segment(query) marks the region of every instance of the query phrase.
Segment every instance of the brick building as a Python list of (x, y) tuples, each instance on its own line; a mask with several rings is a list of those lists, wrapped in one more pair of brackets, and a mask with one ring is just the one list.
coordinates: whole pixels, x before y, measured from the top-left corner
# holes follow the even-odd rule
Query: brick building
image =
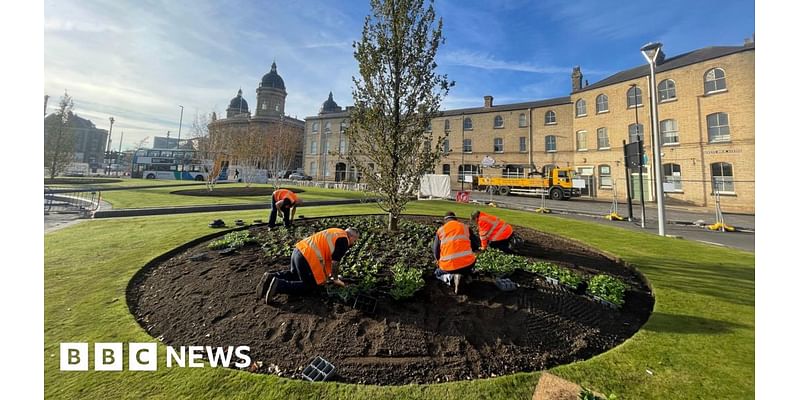
[[(535, 166), (539, 171), (549, 166), (573, 167), (585, 182), (583, 196), (611, 200), (616, 190), (618, 200), (624, 201), (626, 184), (623, 142), (642, 140), (647, 157), (642, 176), (645, 201), (654, 201), (654, 180), (650, 120), (649, 65), (642, 64), (589, 85), (585, 84), (579, 66), (573, 69), (570, 96), (514, 104), (494, 105), (492, 96), (485, 96), (483, 107), (447, 110), (432, 121), (431, 128), (435, 137), (446, 136), (445, 154), (434, 173), (451, 175), (452, 188), (461, 188), (464, 175), (524, 176)], [(672, 57), (661, 57), (656, 67), (659, 125), (666, 203), (714, 207), (714, 192), (719, 194), (724, 210), (755, 212), (755, 46), (751, 40), (742, 46), (708, 47)], [(306, 173), (319, 180), (351, 180), (358, 177), (340, 154), (347, 150), (347, 141), (342, 132), (350, 113), (334, 103), (331, 93), (318, 115), (306, 118), (303, 163)], [(638, 169), (628, 177), (638, 198), (639, 177)], [(493, 168), (482, 167), (483, 160), (493, 161)]]

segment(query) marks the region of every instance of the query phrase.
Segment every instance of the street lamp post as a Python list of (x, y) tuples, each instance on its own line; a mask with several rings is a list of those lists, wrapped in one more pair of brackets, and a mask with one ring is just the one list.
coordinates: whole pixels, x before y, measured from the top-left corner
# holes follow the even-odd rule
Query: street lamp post
[(122, 143), (124, 136), (124, 131), (121, 131), (121, 136), (119, 142), (119, 146), (117, 155), (116, 159), (117, 169), (115, 175), (119, 177), (120, 161), (120, 156)]
[(180, 105), (178, 106), (182, 109), (181, 110), (179, 125), (179, 129), (178, 136), (176, 144), (176, 148), (178, 148), (178, 150), (180, 146), (180, 142), (182, 123), (182, 117), (184, 109), (184, 106)]
[(657, 42), (652, 42), (643, 46), (640, 50), (650, 66), (649, 86), (650, 90), (651, 126), (653, 140), (653, 159), (656, 184), (656, 194), (658, 217), (658, 228), (660, 236), (665, 236), (665, 213), (663, 197), (664, 197), (662, 177), (661, 152), (661, 148), (657, 109), (657, 101), (655, 77), (655, 71), (656, 61), (661, 51), (662, 44)]
[(106, 150), (105, 149), (106, 167), (106, 175), (110, 174), (110, 154), (111, 136), (114, 122), (115, 122), (113, 115), (112, 117), (109, 117), (110, 125), (108, 134)]

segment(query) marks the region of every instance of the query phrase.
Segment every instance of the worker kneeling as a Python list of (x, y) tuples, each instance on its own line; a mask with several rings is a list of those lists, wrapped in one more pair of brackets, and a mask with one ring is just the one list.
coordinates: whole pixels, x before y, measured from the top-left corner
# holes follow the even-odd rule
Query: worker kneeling
[(285, 227), (289, 227), (294, 219), (297, 206), (302, 204), (302, 200), (292, 191), (285, 189), (278, 189), (273, 192), (272, 196), (271, 210), (268, 223), (268, 227), (273, 228), (275, 225), (277, 214), (280, 213)]
[(467, 225), (458, 221), (453, 212), (448, 212), (445, 216), (443, 225), (437, 230), (433, 245), (433, 252), (439, 266), (435, 271), (435, 276), (440, 280), (453, 287), (456, 295), (463, 291), (463, 287), (471, 278), (472, 270), (476, 261), (476, 256), (472, 250), (478, 248), (479, 242), (477, 238)]
[(512, 253), (513, 230), (510, 224), (495, 216), (477, 210), (472, 213), (471, 218), (478, 228), (481, 243), (480, 250), (485, 250), (489, 247), (498, 249), (507, 253)]
[(349, 248), (353, 246), (359, 237), (359, 231), (352, 227), (345, 230), (337, 228), (330, 228), (312, 235), (298, 242), (292, 253), (289, 270), (275, 273), (268, 272), (263, 275), (256, 289), (258, 298), (264, 298), (268, 305), (277, 293), (291, 294), (302, 294), (310, 292), (320, 286), (330, 283), (344, 287), (345, 285), (338, 277), (338, 264)]

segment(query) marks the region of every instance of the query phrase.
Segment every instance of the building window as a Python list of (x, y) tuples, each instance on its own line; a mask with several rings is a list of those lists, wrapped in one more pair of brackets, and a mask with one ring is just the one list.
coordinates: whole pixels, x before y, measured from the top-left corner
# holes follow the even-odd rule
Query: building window
[(501, 153), (504, 151), (504, 147), (503, 138), (495, 138), (494, 141), (494, 152), (497, 153)]
[(317, 154), (317, 142), (316, 140), (312, 140), (311, 142), (310, 149), (310, 154)]
[(312, 161), (310, 164), (310, 172), (311, 176), (313, 176), (317, 174), (317, 163)]
[(522, 166), (514, 165), (508, 165), (502, 169), (502, 177), (515, 178), (524, 177), (524, 170)]
[(262, 105), (261, 109), (263, 110), (267, 110), (267, 105), (265, 101), (263, 104), (262, 102)]
[(711, 163), (712, 177), (712, 185), (715, 193), (734, 193), (734, 184), (732, 166), (729, 162)]
[(339, 143), (339, 153), (343, 155), (346, 154), (346, 139), (344, 136), (340, 136)]
[(331, 124), (329, 121), (324, 123), (324, 133), (331, 133)]
[(576, 101), (575, 110), (576, 108), (576, 117), (584, 116), (587, 114), (586, 109), (586, 104), (585, 100), (581, 99), (580, 99)]
[(463, 152), (466, 153), (471, 153), (472, 151), (472, 143), (471, 139), (464, 139), (463, 142)]
[(527, 118), (526, 114), (522, 113), (518, 115), (519, 125), (520, 128), (525, 127), (527, 127)]
[(443, 164), (442, 167), (442, 173), (445, 175), (450, 175), (450, 165), (448, 164)]
[(663, 102), (669, 100), (676, 99), (676, 89), (674, 81), (670, 79), (666, 79), (661, 81), (658, 85), (658, 90), (659, 102)]
[(347, 120), (343, 120), (340, 124), (340, 133), (344, 133), (346, 129), (348, 126), (348, 122)]
[(503, 128), (504, 126), (503, 116), (496, 116), (494, 119), (494, 128)]
[(317, 122), (313, 122), (312, 125), (312, 132), (317, 133), (319, 129), (319, 123)]
[(431, 132), (432, 130), (432, 121), (428, 121), (427, 126), (426, 124), (425, 131), (427, 132)]
[(609, 149), (610, 147), (609, 139), (608, 135), (607, 128), (601, 128), (597, 129), (597, 140), (598, 150), (600, 150)]
[(661, 139), (662, 145), (675, 145), (679, 144), (679, 135), (677, 123), (674, 119), (668, 119), (660, 122), (660, 129)]
[(444, 139), (443, 142), (442, 146), (443, 148), (443, 152), (446, 156), (450, 151), (449, 139)]
[(557, 151), (556, 142), (556, 136), (554, 135), (549, 135), (545, 137), (545, 151), (548, 152), (555, 152)]
[[(450, 130), (450, 123), (449, 119), (446, 119), (444, 122), (444, 130), (447, 132), (451, 131)], [(449, 169), (449, 166), (448, 167)]]
[(631, 87), (627, 92), (627, 107), (631, 108), (632, 107), (642, 106), (642, 92), (640, 88), (636, 87)]
[(600, 165), (598, 169), (599, 169), (599, 186), (602, 188), (613, 188), (613, 180), (611, 176), (611, 167), (608, 165)]
[(328, 138), (324, 138), (322, 142), (322, 154), (327, 154), (329, 150), (329, 142)]
[(463, 129), (466, 130), (472, 130), (473, 128), (471, 118), (465, 118), (463, 122)]
[(644, 137), (643, 124), (630, 124), (628, 127), (629, 143), (633, 143), (639, 141), (643, 141)]
[(672, 184), (673, 188), (672, 187), (673, 191), (682, 191), (681, 176), (681, 169), (679, 164), (669, 163), (663, 165), (663, 170), (664, 182)]
[(576, 142), (577, 150), (580, 151), (584, 151), (588, 150), (587, 139), (587, 132), (585, 131), (580, 131), (576, 133)]
[(726, 88), (725, 72), (719, 68), (714, 68), (706, 73), (704, 79), (704, 85), (705, 95), (713, 92), (725, 90)]
[(545, 125), (556, 124), (556, 115), (554, 111), (551, 110), (546, 112), (545, 117)]
[(522, 152), (526, 152), (527, 150), (527, 137), (519, 137), (519, 151)]
[(600, 94), (596, 99), (596, 113), (608, 112), (608, 97), (604, 94)]
[(707, 116), (708, 133), (709, 143), (724, 142), (728, 142), (731, 140), (730, 135), (728, 117), (727, 113), (715, 113)]
[(479, 172), (478, 165), (460, 165), (459, 168), (459, 174), (458, 181), (463, 181), (465, 175), (474, 176), (479, 174)]

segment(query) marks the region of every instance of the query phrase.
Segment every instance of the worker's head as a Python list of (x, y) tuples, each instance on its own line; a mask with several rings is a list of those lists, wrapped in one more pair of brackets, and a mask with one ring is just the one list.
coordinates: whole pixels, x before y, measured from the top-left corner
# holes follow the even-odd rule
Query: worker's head
[(349, 246), (352, 247), (356, 242), (359, 238), (360, 235), (358, 230), (354, 227), (350, 227), (345, 230), (345, 231), (347, 235), (348, 241)]
[(447, 222), (451, 220), (455, 220), (456, 218), (456, 216), (454, 212), (450, 211), (447, 211), (444, 217), (444, 222)]
[(471, 219), (476, 222), (479, 216), (480, 212), (479, 210), (475, 210), (471, 215)]

